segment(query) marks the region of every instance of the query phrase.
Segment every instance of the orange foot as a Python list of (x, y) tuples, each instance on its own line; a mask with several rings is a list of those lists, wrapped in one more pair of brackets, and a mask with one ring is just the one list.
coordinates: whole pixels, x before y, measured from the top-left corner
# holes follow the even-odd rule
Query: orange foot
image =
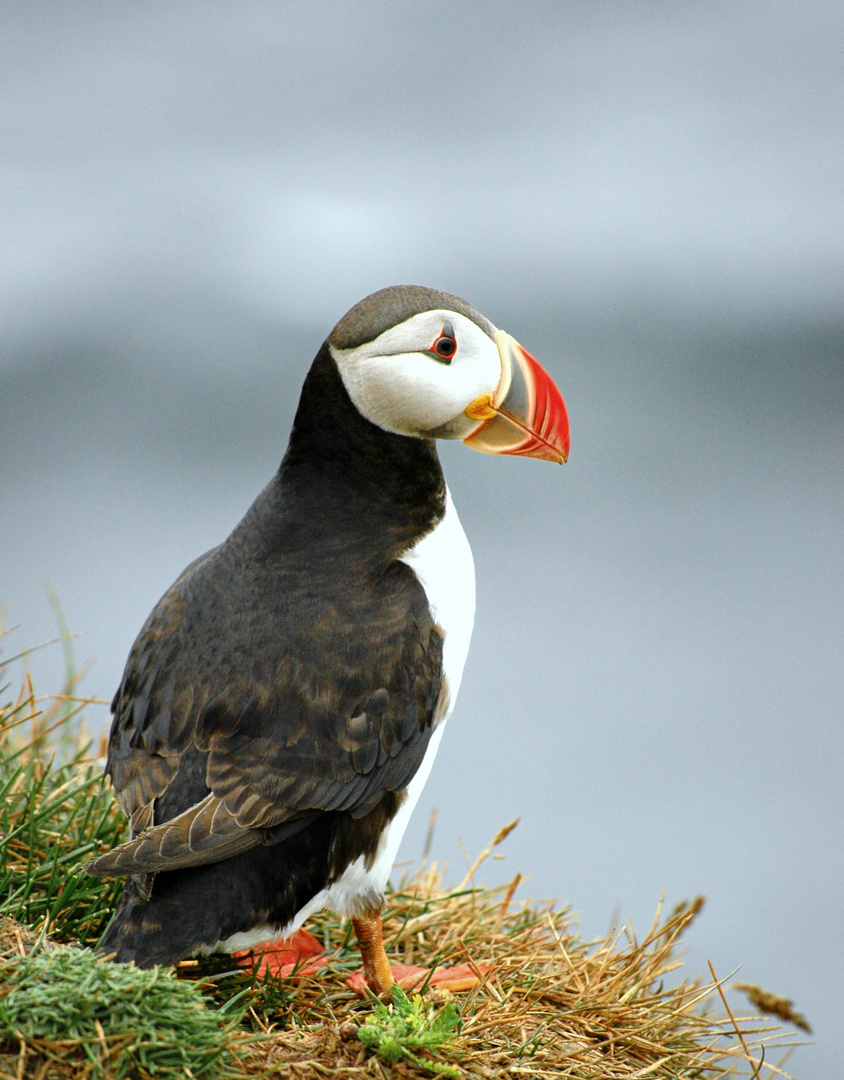
[[(435, 969), (428, 983), (429, 987), (452, 991), (466, 991), (480, 984), (477, 972), (483, 977), (492, 970), (493, 964), (482, 964), (471, 967), (466, 964), (449, 967), (439, 967)], [(411, 965), (391, 964), (390, 969), (393, 980), (405, 990), (419, 989), (428, 979), (430, 969)], [(365, 996), (369, 988), (364, 968), (360, 968), (345, 981), (347, 986), (361, 996)]]
[(239, 951), (232, 954), (239, 966), (247, 968), (254, 967), (257, 975), (269, 974), (285, 978), (292, 976), (297, 979), (315, 974), (329, 962), (323, 955), (323, 946), (316, 937), (301, 928), (288, 938), (269, 941), (253, 948)]

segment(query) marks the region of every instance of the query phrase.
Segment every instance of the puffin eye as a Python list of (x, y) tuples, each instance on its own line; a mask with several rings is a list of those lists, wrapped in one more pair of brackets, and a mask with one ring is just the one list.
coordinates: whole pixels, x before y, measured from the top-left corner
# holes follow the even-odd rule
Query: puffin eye
[(449, 363), (455, 354), (457, 349), (457, 345), (453, 328), (450, 323), (445, 323), (440, 334), (429, 349), (439, 360)]

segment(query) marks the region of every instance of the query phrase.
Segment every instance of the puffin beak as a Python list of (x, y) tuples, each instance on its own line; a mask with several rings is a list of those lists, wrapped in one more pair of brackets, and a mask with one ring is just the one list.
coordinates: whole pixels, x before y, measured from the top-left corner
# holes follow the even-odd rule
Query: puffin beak
[(570, 440), (569, 423), (565, 403), (559, 390), (549, 375), (532, 356), (507, 333), (498, 331), (497, 344), (502, 366), (502, 376), (494, 395), (484, 394), (474, 400), (465, 410), (467, 416), (480, 422), (474, 432), (463, 440), (466, 445), (485, 453), (528, 456), (561, 464), (567, 460)]

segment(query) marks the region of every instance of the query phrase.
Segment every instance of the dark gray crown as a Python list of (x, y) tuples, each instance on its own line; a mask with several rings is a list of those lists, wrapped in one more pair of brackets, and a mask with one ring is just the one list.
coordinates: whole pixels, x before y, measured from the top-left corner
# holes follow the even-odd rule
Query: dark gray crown
[(378, 337), (381, 333), (403, 322), (414, 315), (429, 310), (443, 308), (463, 315), (478, 325), (494, 341), (496, 332), (494, 326), (472, 306), (458, 297), (421, 286), (403, 285), (385, 288), (366, 297), (349, 310), (335, 326), (328, 339), (329, 343), (337, 349), (355, 348)]

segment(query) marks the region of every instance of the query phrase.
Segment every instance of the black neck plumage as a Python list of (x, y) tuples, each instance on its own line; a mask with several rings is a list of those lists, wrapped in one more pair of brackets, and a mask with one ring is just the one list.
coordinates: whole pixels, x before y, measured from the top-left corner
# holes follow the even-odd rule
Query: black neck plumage
[(354, 547), (371, 547), (393, 558), (413, 545), (442, 519), (445, 506), (445, 484), (434, 440), (397, 435), (381, 429), (362, 416), (350, 399), (326, 343), (316, 356), (304, 383), (287, 450), (276, 475), (255, 505), (266, 528), (275, 521), (289, 544), (291, 527), (303, 535), (313, 530)]

